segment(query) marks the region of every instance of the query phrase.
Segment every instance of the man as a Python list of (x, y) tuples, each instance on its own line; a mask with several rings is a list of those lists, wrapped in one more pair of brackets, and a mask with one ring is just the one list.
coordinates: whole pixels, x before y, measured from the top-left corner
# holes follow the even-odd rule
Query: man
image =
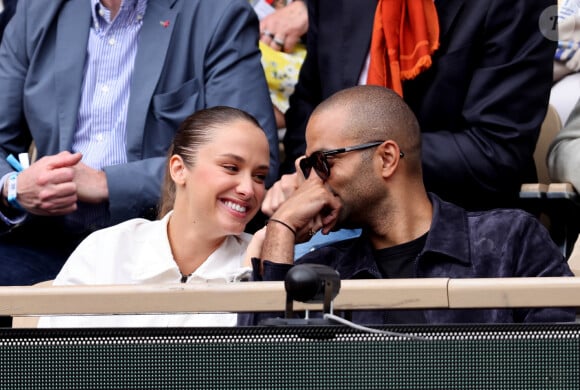
[[(274, 213), (268, 223), (260, 259), (253, 259), (255, 280), (282, 280), (294, 263), (294, 241), (303, 241), (319, 229), (325, 234), (339, 227), (363, 228), (360, 237), (333, 244), (304, 255), (295, 264), (312, 263), (326, 264), (337, 270), (343, 279), (410, 278), (448, 277), (455, 278), (556, 276), (572, 276), (570, 270), (557, 246), (552, 242), (546, 229), (531, 215), (515, 209), (469, 212), (426, 191), (422, 180), (421, 135), (418, 123), (412, 112), (399, 96), (391, 90), (376, 86), (358, 86), (338, 92), (317, 107), (309, 120), (306, 132), (306, 157), (300, 161), (300, 169), (307, 178), (299, 187)], [(490, 323), (574, 321), (576, 310), (555, 308), (537, 309), (521, 309), (457, 310), (415, 310), (353, 311), (353, 322), (375, 325), (387, 323)], [(241, 323), (251, 323), (257, 320), (246, 317)]]
[[(267, 87), (260, 63), (258, 19), (247, 1), (153, 0), (20, 0), (15, 14), (6, 29), (0, 52), (0, 204), (0, 231), (9, 232), (0, 237), (0, 285), (26, 285), (53, 278), (76, 245), (90, 232), (134, 217), (155, 215), (160, 189), (166, 152), (179, 123), (197, 109), (225, 104), (242, 109), (256, 117), (267, 134), (270, 147), (270, 184), (277, 174), (278, 148), (276, 128)], [(39, 159), (19, 173), (5, 160), (27, 150), (31, 141), (35, 143)]]
[(580, 191), (580, 99), (575, 104), (574, 108), (571, 113), (569, 120), (562, 129), (555, 137), (548, 150), (547, 163), (549, 170), (550, 177), (555, 181), (571, 183), (577, 191)]
[[(552, 79), (552, 64), (557, 42), (545, 38), (540, 28), (544, 11), (556, 4), (556, 0), (498, 0), (482, 1), (460, 0), (435, 0), (439, 30), (439, 46), (432, 56), (432, 65), (413, 79), (403, 81), (403, 97), (418, 118), (423, 134), (423, 168), (426, 188), (444, 199), (471, 209), (483, 209), (517, 205), (520, 183), (536, 180), (533, 154), (540, 127), (546, 112)], [(285, 118), (287, 130), (284, 139), (285, 161), (282, 168), (283, 173), (293, 172), (295, 159), (305, 153), (305, 125), (317, 104), (341, 89), (367, 83), (367, 64), (377, 3), (400, 4), (394, 1), (360, 0), (308, 0), (309, 29), (307, 36), (307, 54)], [(428, 0), (406, 0), (401, 3), (417, 3)]]
[[(572, 184), (576, 192), (580, 192), (580, 100), (577, 100), (566, 124), (555, 137), (548, 149), (547, 162), (550, 178), (555, 182), (567, 182)], [(571, 267), (576, 274), (580, 276), (580, 237), (572, 237), (570, 245), (574, 245), (568, 260)], [(563, 209), (565, 214), (566, 224), (574, 221), (578, 214), (577, 208), (572, 208), (573, 212)], [(571, 227), (570, 232), (578, 231)], [(569, 202), (572, 205), (574, 201)]]

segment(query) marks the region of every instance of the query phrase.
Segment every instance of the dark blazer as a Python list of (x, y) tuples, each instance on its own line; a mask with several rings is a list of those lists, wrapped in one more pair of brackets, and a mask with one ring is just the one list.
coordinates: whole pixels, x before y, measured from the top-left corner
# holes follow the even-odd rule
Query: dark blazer
[[(240, 108), (255, 116), (265, 130), (269, 140), (272, 176), (277, 174), (278, 140), (273, 111), (257, 45), (259, 34), (257, 16), (246, 0), (149, 0), (140, 34), (128, 106), (126, 140), (127, 163), (104, 168), (109, 186), (109, 210), (112, 224), (150, 212), (158, 202), (168, 147), (180, 122), (195, 111), (206, 107), (225, 105)], [(8, 27), (0, 49), (0, 177), (13, 170), (5, 161), (7, 155), (26, 151), (31, 140), (35, 140), (39, 157), (71, 149), (82, 89), (84, 62), (91, 22), (90, 0), (19, 0), (17, 11)]]
[[(546, 112), (552, 77), (552, 61), (557, 42), (545, 38), (540, 32), (539, 21), (541, 13), (556, 2), (552, 0), (492, 0), (482, 1), (460, 0), (436, 0), (440, 24), (440, 48), (435, 52), (433, 66), (414, 80), (404, 82), (404, 98), (417, 116), (423, 132), (423, 159), (424, 177), (427, 189), (468, 208), (486, 208), (499, 205), (511, 206), (517, 197), (521, 183), (536, 179), (533, 153), (541, 124)], [(317, 104), (338, 90), (356, 85), (369, 50), (376, 0), (313, 0), (308, 2), (310, 23), (307, 39), (307, 54), (286, 117), (287, 131), (284, 142), (287, 159), (283, 167), (284, 172), (293, 171), (293, 160), (305, 152), (304, 130), (307, 120)]]

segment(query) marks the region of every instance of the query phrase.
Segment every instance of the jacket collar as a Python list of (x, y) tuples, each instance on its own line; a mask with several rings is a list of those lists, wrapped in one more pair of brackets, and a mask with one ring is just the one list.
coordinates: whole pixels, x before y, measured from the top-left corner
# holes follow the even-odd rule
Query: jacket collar
[(86, 0), (72, 0), (63, 3), (58, 17), (57, 26), (55, 56), (55, 84), (59, 123), (59, 150), (69, 150), (72, 144), (81, 97), (81, 93), (71, 93), (71, 91), (81, 91), (82, 87), (84, 68), (84, 59), (80, 62), (78, 56), (70, 53), (86, 53), (91, 22), (91, 14), (90, 3)]
[[(433, 258), (442, 256), (460, 263), (469, 265), (471, 263), (469, 230), (467, 222), (467, 212), (460, 207), (442, 200), (436, 194), (428, 193), (429, 198), (433, 206), (433, 218), (425, 245), (419, 256), (419, 265), (423, 264)], [(331, 245), (336, 249), (344, 254), (337, 259), (342, 277), (347, 279), (370, 274), (377, 278), (382, 277), (374, 259), (373, 248), (367, 235), (363, 232), (362, 236)], [(355, 257), (359, 261), (352, 261)]]
[(139, 46), (135, 60), (135, 66), (131, 84), (131, 94), (127, 111), (127, 129), (133, 129), (127, 132), (127, 154), (129, 162), (142, 158), (144, 137), (143, 132), (148, 115), (150, 102), (163, 71), (169, 47), (178, 15), (181, 7), (176, 4), (178, 0), (149, 0), (140, 33), (139, 41), (148, 43)]
[(423, 250), (420, 255), (420, 258), (430, 252), (441, 254), (454, 259), (461, 263), (468, 264), (471, 262), (470, 255), (470, 241), (469, 230), (467, 222), (467, 212), (462, 208), (451, 203), (446, 202), (442, 200), (435, 194), (429, 193), (429, 197), (433, 206), (433, 217), (431, 227)]

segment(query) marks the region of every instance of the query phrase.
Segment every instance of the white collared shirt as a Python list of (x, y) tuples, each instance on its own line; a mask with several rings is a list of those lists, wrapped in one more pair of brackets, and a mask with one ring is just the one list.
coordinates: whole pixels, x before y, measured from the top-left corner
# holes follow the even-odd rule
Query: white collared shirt
[[(167, 225), (171, 212), (161, 220), (153, 221), (142, 219), (133, 219), (111, 227), (97, 231), (85, 239), (71, 255), (54, 281), (53, 285), (178, 284), (182, 276), (172, 254), (167, 235)], [(84, 316), (65, 316), (41, 317), (38, 327), (129, 327), (236, 326), (237, 315), (233, 313), (196, 313), (194, 314), (175, 314)], [(244, 232), (241, 236), (228, 236), (222, 245), (212, 253), (202, 265), (188, 278), (187, 283), (228, 283), (237, 281), (240, 275), (247, 273), (249, 269), (242, 266), (247, 246), (252, 236)]]

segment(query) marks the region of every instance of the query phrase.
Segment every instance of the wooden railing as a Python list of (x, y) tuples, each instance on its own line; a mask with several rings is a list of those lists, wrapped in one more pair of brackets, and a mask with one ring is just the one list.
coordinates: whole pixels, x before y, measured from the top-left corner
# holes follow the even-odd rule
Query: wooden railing
[[(0, 287), (0, 315), (15, 316), (58, 314), (109, 314), (168, 313), (230, 311), (240, 312), (261, 311), (284, 311), (286, 297), (283, 282), (243, 282), (228, 284), (124, 285), (108, 286), (46, 286)], [(334, 301), (334, 308), (338, 310), (395, 308), (401, 309), (412, 308), (499, 308), (522, 307), (580, 307), (580, 278), (572, 277), (501, 278), (457, 279), (442, 278), (378, 280), (342, 280), (340, 292)], [(320, 310), (321, 305), (295, 302), (294, 310)]]

